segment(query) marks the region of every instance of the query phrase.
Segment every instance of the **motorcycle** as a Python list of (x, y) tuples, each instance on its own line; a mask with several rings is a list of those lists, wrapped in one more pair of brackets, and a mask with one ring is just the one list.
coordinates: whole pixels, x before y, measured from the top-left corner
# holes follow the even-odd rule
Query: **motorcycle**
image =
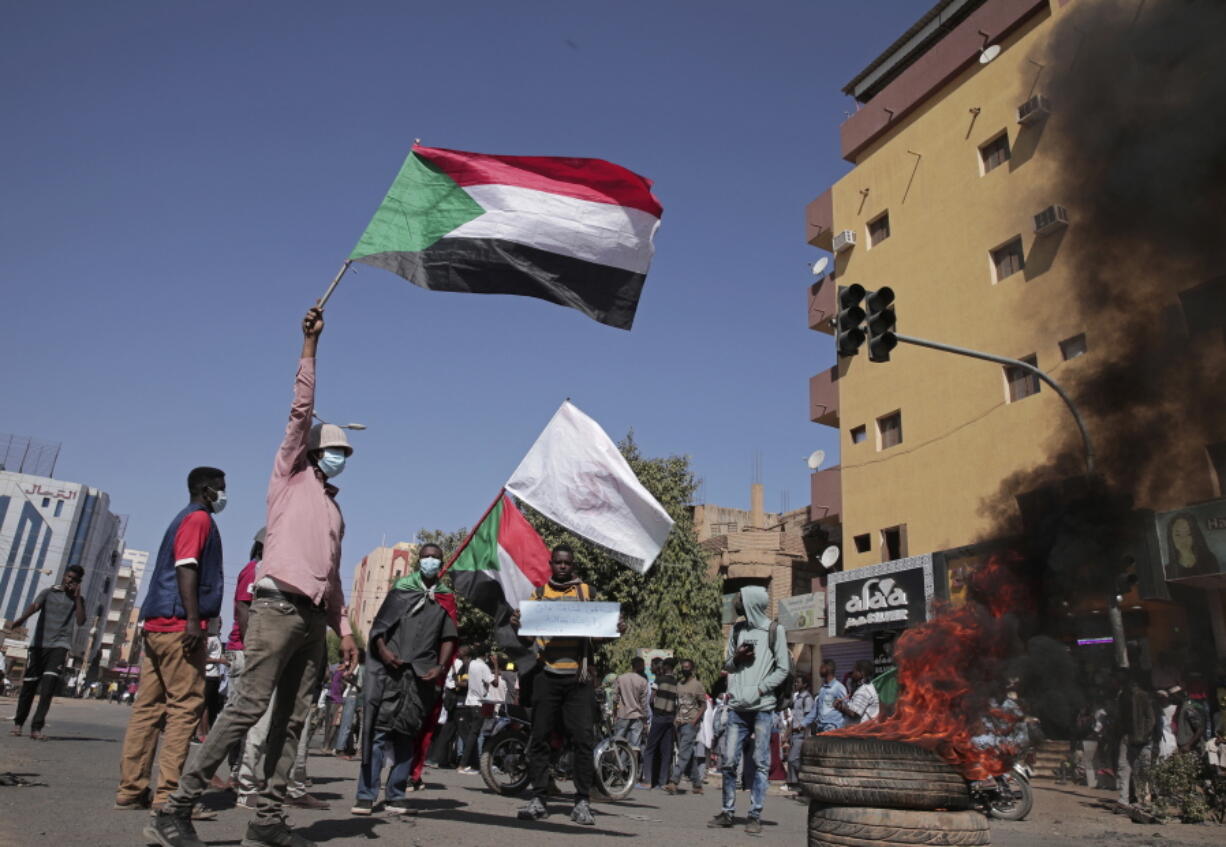
[[(529, 786), (528, 749), (531, 730), (530, 708), (507, 703), (502, 709), (502, 714), (485, 744), (479, 761), (481, 776), (489, 789), (505, 796), (520, 794)], [(593, 788), (611, 801), (625, 799), (632, 792), (638, 777), (638, 762), (636, 750), (625, 740), (613, 737), (602, 729), (602, 736), (593, 749)], [(573, 748), (556, 731), (551, 738), (550, 781), (573, 779)]]
[(1033, 792), (1030, 784), (1031, 774), (1029, 766), (1022, 762), (1016, 762), (1009, 771), (986, 780), (971, 781), (969, 788), (973, 806), (984, 814), (1001, 820), (1020, 821), (1025, 819), (1033, 807)]

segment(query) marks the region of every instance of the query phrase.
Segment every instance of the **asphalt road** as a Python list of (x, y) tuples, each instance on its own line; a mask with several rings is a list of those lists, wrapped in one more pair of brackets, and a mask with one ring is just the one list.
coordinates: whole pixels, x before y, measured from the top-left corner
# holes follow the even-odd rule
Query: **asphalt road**
[[(427, 771), (428, 790), (410, 796), (421, 814), (409, 820), (382, 813), (366, 818), (349, 816), (358, 764), (313, 754), (309, 766), (315, 796), (333, 804), (331, 811), (293, 811), (290, 821), (310, 839), (338, 847), (379, 841), (407, 847), (486, 847), (503, 843), (512, 847), (548, 847), (561, 844), (614, 845), (641, 839), (671, 845), (700, 841), (706, 847), (762, 842), (806, 846), (806, 806), (772, 791), (766, 801), (763, 838), (755, 840), (740, 829), (710, 830), (704, 825), (719, 809), (718, 788), (711, 783), (703, 796), (637, 791), (625, 802), (596, 805), (597, 827), (579, 827), (568, 820), (569, 803), (552, 803), (553, 816), (541, 822), (520, 822), (513, 814), (520, 801), (488, 793), (479, 776), (464, 776), (451, 771)], [(144, 845), (145, 813), (112, 810), (121, 741), (129, 709), (123, 705), (77, 700), (57, 700), (50, 712), (47, 743), (8, 736), (6, 728), (0, 731), (0, 773), (11, 772), (43, 785), (0, 788), (0, 843), (3, 847)], [(1019, 823), (993, 822), (993, 843), (1005, 847), (1084, 847), (1088, 844), (1193, 846), (1226, 844), (1226, 828), (1215, 825), (1138, 826), (1095, 805), (1106, 793), (1040, 783), (1031, 820)], [(197, 824), (201, 839), (218, 847), (236, 847), (252, 812), (234, 807), (232, 794), (206, 794), (207, 804), (220, 809), (219, 820)], [(12, 699), (0, 699), (0, 718), (7, 725), (14, 709)], [(737, 811), (743, 816), (748, 797), (740, 792)]]

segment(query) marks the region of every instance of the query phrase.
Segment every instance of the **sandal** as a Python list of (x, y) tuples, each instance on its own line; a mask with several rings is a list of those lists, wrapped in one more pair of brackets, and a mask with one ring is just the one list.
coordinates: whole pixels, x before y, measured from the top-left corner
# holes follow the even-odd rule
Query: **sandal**
[(39, 731), (31, 731), (29, 737), (32, 740), (43, 741), (44, 743), (47, 739), (47, 736), (43, 732)]
[(22, 736), (22, 727), (16, 726), (11, 729), (9, 734), (12, 736)]

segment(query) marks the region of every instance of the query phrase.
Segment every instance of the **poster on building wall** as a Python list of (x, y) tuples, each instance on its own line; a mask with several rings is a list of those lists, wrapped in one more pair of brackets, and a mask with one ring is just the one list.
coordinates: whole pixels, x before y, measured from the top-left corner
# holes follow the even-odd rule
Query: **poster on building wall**
[(1157, 533), (1161, 559), (1167, 580), (1179, 580), (1217, 576), (1226, 573), (1226, 498), (1156, 515)]
[(825, 592), (815, 592), (784, 598), (778, 601), (778, 621), (789, 632), (796, 630), (817, 628), (825, 625)]
[(886, 630), (897, 631), (928, 619), (929, 605), (934, 593), (932, 554), (927, 554), (851, 570), (832, 575), (827, 586), (828, 607), (827, 618), (830, 634), (841, 637), (866, 637), (875, 632)]
[(893, 656), (895, 643), (898, 633), (890, 631), (872, 633), (873, 648), (874, 677), (879, 676), (895, 667)]

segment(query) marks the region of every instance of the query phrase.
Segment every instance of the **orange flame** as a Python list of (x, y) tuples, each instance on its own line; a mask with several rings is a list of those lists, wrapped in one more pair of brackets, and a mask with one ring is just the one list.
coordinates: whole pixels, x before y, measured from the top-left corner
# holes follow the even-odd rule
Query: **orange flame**
[(1008, 734), (1017, 717), (993, 708), (990, 695), (1000, 680), (1001, 664), (1019, 651), (1015, 614), (1029, 610), (1034, 602), (1027, 587), (1013, 572), (1022, 557), (1012, 555), (991, 558), (970, 577), (967, 604), (957, 607), (938, 602), (933, 619), (901, 633), (894, 651), (900, 691), (894, 712), (888, 717), (834, 731), (838, 735), (908, 742), (933, 751), (971, 780), (984, 779), (1007, 771), (1015, 750), (999, 747), (977, 748), (971, 738), (984, 732), (984, 718), (990, 716), (1001, 734)]

